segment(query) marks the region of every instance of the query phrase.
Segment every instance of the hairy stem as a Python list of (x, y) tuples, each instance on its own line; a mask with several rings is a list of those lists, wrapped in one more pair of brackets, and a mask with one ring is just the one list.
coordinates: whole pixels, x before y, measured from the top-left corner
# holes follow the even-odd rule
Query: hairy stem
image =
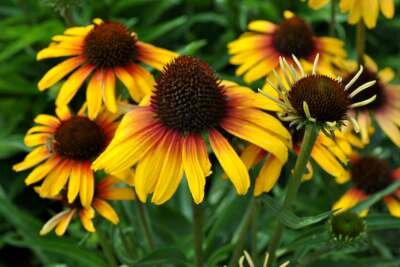
[[(316, 139), (319, 131), (317, 125), (313, 123), (309, 123), (306, 127), (303, 142), (301, 146), (300, 154), (298, 155), (292, 177), (288, 182), (286, 194), (282, 208), (291, 209), (292, 204), (296, 199), (298, 190), (301, 183), (302, 177), (305, 171), (307, 162), (309, 161), (312, 149)], [(269, 244), (268, 253), (269, 253), (270, 261), (273, 264), (275, 260), (276, 251), (279, 246), (283, 233), (284, 229), (284, 225), (279, 221), (278, 224)]]
[(203, 206), (200, 204), (198, 205), (193, 202), (192, 203), (192, 207), (193, 225), (194, 245), (195, 253), (196, 267), (203, 267), (204, 265), (203, 252), (202, 246), (203, 236)]

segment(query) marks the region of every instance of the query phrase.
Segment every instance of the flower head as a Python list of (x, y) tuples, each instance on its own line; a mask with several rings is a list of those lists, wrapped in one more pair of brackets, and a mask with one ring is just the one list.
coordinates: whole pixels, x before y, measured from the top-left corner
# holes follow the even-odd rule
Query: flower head
[[(104, 178), (95, 185), (94, 198), (91, 200), (90, 205), (86, 207), (82, 206), (80, 202), (76, 200), (71, 203), (68, 200), (64, 190), (59, 195), (51, 197), (53, 200), (62, 202), (65, 207), (63, 211), (56, 214), (43, 226), (40, 232), (41, 235), (45, 235), (54, 229), (56, 234), (60, 236), (64, 234), (73, 218), (78, 215), (82, 224), (86, 231), (91, 232), (95, 232), (95, 228), (93, 222), (95, 216), (95, 212), (99, 213), (102, 217), (114, 224), (119, 224), (119, 219), (117, 213), (107, 201), (112, 200), (135, 200), (135, 194), (133, 188), (115, 187), (119, 182), (112, 175)], [(38, 189), (39, 195), (41, 190), (39, 187)]]
[[(341, 212), (354, 206), (359, 202), (365, 199), (370, 195), (379, 192), (400, 179), (400, 173), (399, 168), (394, 169), (390, 167), (389, 163), (386, 161), (373, 156), (361, 156), (355, 155), (352, 160), (350, 178), (353, 185), (333, 206), (333, 210), (340, 209)], [(399, 199), (400, 195), (400, 190), (398, 190), (393, 193), (385, 197), (384, 200), (391, 214), (396, 217), (400, 217), (400, 203)], [(361, 213), (366, 214), (367, 210), (366, 210)]]
[(73, 203), (79, 194), (81, 202), (84, 207), (88, 207), (92, 201), (94, 192), (94, 174), (91, 169), (91, 163), (106, 147), (112, 138), (116, 128), (115, 120), (120, 116), (104, 111), (94, 120), (89, 119), (84, 113), (84, 108), (77, 114), (72, 114), (67, 107), (57, 107), (56, 112), (57, 116), (54, 116), (42, 114), (37, 116), (34, 121), (38, 124), (30, 129), (25, 137), (25, 144), (29, 147), (34, 147), (33, 151), (28, 154), (22, 162), (14, 165), (13, 168), (16, 171), (22, 171), (30, 168), (35, 167), (25, 180), (26, 185), (35, 184), (43, 180), (39, 190), (42, 197), (53, 197), (57, 195), (66, 187), (66, 195), (69, 203)]
[(239, 194), (245, 194), (250, 186), (250, 179), (246, 167), (226, 138), (222, 135), (222, 130), (256, 145), (267, 151), (282, 164), (286, 162), (290, 140), (290, 134), (276, 118), (261, 111), (260, 107), (266, 109), (274, 105), (271, 101), (253, 92), (249, 89), (227, 81), (220, 81), (209, 66), (199, 59), (183, 55), (167, 65), (156, 82), (149, 105), (141, 106), (127, 113), (123, 118), (114, 138), (106, 149), (94, 163), (94, 169), (104, 169), (111, 173), (125, 170), (137, 164), (135, 180), (135, 187), (140, 201), (146, 201), (147, 195), (153, 192), (152, 203), (162, 204), (174, 195), (184, 173), (195, 203), (203, 201), (206, 178), (211, 173), (211, 164), (209, 160), (206, 140), (208, 140), (221, 166), (234, 185)]
[(363, 99), (358, 102), (352, 102), (352, 99), (365, 90), (375, 84), (375, 81), (369, 81), (351, 90), (353, 85), (364, 71), (362, 67), (347, 83), (343, 83), (340, 77), (335, 79), (325, 75), (317, 74), (318, 55), (314, 59), (313, 69), (311, 74), (306, 74), (297, 57), (293, 56), (293, 61), (296, 63), (298, 70), (291, 64), (288, 63), (284, 58), (280, 58), (280, 68), (282, 71), (282, 78), (274, 71), (275, 77), (278, 82), (274, 84), (267, 79), (268, 84), (276, 91), (278, 97), (272, 96), (262, 91), (260, 91), (270, 99), (276, 102), (282, 109), (278, 114), (282, 120), (290, 122), (289, 127), (295, 126), (299, 130), (309, 122), (317, 123), (325, 134), (333, 136), (335, 130), (344, 125), (346, 121), (350, 120), (353, 124), (356, 130), (358, 130), (358, 125), (353, 118), (348, 116), (348, 111), (352, 108), (363, 106), (368, 104), (375, 100), (376, 95)]
[(93, 119), (97, 116), (101, 109), (103, 101), (108, 110), (113, 113), (117, 112), (117, 106), (115, 93), (116, 77), (125, 85), (133, 99), (138, 102), (149, 93), (154, 84), (154, 77), (138, 63), (144, 63), (161, 71), (164, 65), (175, 57), (175, 53), (141, 42), (134, 33), (130, 32), (125, 26), (117, 22), (108, 21), (104, 22), (99, 19), (95, 19), (94, 24), (83, 27), (75, 27), (67, 29), (63, 35), (57, 35), (53, 37), (53, 42), (46, 48), (40, 51), (37, 56), (38, 60), (49, 58), (64, 57), (72, 57), (60, 63), (48, 71), (38, 83), (39, 90), (45, 90), (52, 86), (72, 72), (62, 86), (56, 100), (58, 106), (66, 105), (71, 101), (86, 79), (91, 75), (86, 92), (89, 118)]
[(284, 13), (285, 19), (279, 24), (275, 24), (271, 22), (262, 20), (250, 22), (248, 27), (250, 31), (246, 33), (228, 45), (229, 53), (232, 56), (230, 62), (235, 65), (240, 65), (236, 71), (236, 75), (240, 76), (244, 74), (244, 80), (249, 83), (259, 79), (270, 74), (272, 70), (279, 66), (279, 58), (282, 57), (289, 61), (293, 60), (290, 56), (294, 55), (300, 59), (306, 68), (310, 67), (316, 55), (320, 53), (321, 59), (321, 64), (320, 68), (324, 73), (332, 70), (333, 65), (343, 60), (346, 54), (343, 48), (343, 43), (338, 39), (327, 37), (316, 37), (311, 26), (304, 20), (287, 11)]
[(332, 216), (330, 220), (330, 230), (332, 235), (334, 239), (341, 241), (351, 241), (360, 236), (365, 230), (365, 224), (363, 219), (356, 213), (351, 212), (347, 210), (346, 212), (340, 213)]

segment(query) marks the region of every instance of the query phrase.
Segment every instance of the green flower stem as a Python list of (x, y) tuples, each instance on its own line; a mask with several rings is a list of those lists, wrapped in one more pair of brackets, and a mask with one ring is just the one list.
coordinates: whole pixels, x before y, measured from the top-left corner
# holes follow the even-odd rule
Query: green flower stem
[[(310, 158), (312, 149), (316, 139), (319, 131), (318, 126), (314, 123), (310, 123), (306, 125), (304, 137), (300, 153), (297, 158), (292, 178), (288, 181), (287, 190), (283, 205), (283, 208), (290, 209), (293, 203), (296, 199), (298, 190), (301, 183), (302, 177), (306, 169), (306, 165)], [(269, 246), (268, 251), (271, 263), (275, 262), (276, 251), (280, 243), (281, 238), (283, 234), (284, 229), (284, 225), (279, 221), (273, 236), (272, 237)]]
[(137, 205), (139, 213), (139, 216), (140, 222), (142, 226), (144, 235), (147, 242), (150, 250), (154, 250), (155, 246), (154, 240), (152, 234), (151, 227), (148, 218), (147, 212), (145, 208), (145, 205), (139, 201), (137, 201)]
[(356, 47), (358, 63), (361, 64), (365, 63), (364, 62), (364, 58), (363, 57), (365, 53), (365, 48), (366, 34), (366, 30), (364, 22), (361, 20), (360, 20), (357, 25), (356, 30)]
[(237, 266), (238, 266), (238, 262), (241, 255), (242, 255), (245, 242), (248, 235), (248, 231), (250, 227), (253, 217), (254, 212), (255, 212), (258, 200), (254, 197), (252, 196), (246, 212), (239, 227), (240, 228), (238, 237), (236, 242), (235, 248), (228, 266), (232, 267)]
[(331, 5), (330, 22), (330, 26), (329, 30), (330, 36), (336, 36), (336, 14), (337, 4), (337, 0), (331, 0)]
[(203, 267), (204, 265), (203, 252), (202, 246), (203, 236), (203, 207), (201, 204), (197, 205), (192, 200), (192, 207), (193, 225), (193, 229), (194, 243), (196, 267)]
[(108, 263), (108, 266), (113, 267), (118, 267), (118, 263), (116, 258), (115, 258), (112, 245), (106, 235), (100, 227), (96, 230), (100, 245), (103, 251)]
[(260, 205), (260, 201), (257, 197), (255, 200), (255, 205), (254, 209), (252, 213), (251, 226), (251, 256), (253, 260), (255, 266), (258, 266), (257, 253), (257, 243), (258, 221), (259, 209)]

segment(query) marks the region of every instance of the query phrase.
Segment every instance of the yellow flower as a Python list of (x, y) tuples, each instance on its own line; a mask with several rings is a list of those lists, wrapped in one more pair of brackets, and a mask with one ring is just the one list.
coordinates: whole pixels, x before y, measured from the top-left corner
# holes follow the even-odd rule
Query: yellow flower
[(22, 171), (30, 168), (35, 167), (25, 180), (26, 185), (35, 184), (43, 180), (39, 190), (41, 197), (53, 197), (57, 195), (66, 187), (68, 203), (72, 203), (79, 194), (81, 202), (84, 207), (89, 207), (92, 202), (94, 191), (94, 174), (91, 168), (92, 160), (103, 151), (113, 136), (117, 125), (114, 121), (117, 119), (118, 115), (104, 111), (100, 113), (96, 120), (91, 120), (84, 115), (84, 108), (76, 115), (72, 114), (67, 107), (58, 107), (56, 110), (57, 117), (43, 114), (37, 116), (34, 121), (38, 124), (31, 128), (27, 133), (24, 139), (26, 146), (35, 148), (25, 158), (22, 162), (14, 165), (13, 168), (16, 171)]
[(287, 159), (290, 134), (276, 118), (259, 110), (275, 106), (273, 102), (255, 93), (249, 89), (230, 82), (218, 80), (211, 68), (205, 62), (193, 57), (181, 56), (166, 66), (157, 81), (152, 94), (150, 104), (136, 108), (124, 116), (111, 143), (94, 163), (94, 169), (103, 169), (110, 173), (122, 171), (136, 165), (135, 188), (139, 199), (145, 202), (149, 193), (153, 193), (152, 202), (156, 204), (162, 204), (173, 196), (184, 174), (195, 202), (199, 203), (203, 201), (206, 178), (211, 172), (211, 164), (208, 157), (207, 141), (209, 141), (211, 148), (220, 164), (239, 194), (245, 194), (250, 186), (250, 179), (247, 169), (229, 142), (223, 135), (224, 131), (254, 144), (269, 152), (282, 165)]
[(311, 27), (307, 22), (290, 12), (284, 12), (285, 20), (279, 24), (275, 24), (269, 21), (260, 20), (250, 22), (247, 28), (251, 31), (245, 33), (236, 40), (228, 44), (228, 51), (231, 56), (230, 63), (239, 66), (236, 71), (236, 75), (240, 76), (244, 75), (244, 80), (248, 83), (252, 82), (266, 76), (279, 65), (279, 58), (283, 57), (291, 63), (293, 55), (297, 56), (303, 65), (307, 69), (312, 67), (312, 63), (316, 55), (320, 54), (321, 59), (320, 64), (320, 72), (331, 72), (332, 68), (332, 64), (336, 64), (346, 57), (346, 53), (343, 47), (343, 42), (335, 38), (329, 37), (316, 37)]
[[(369, 143), (369, 138), (371, 133), (372, 123), (372, 118), (374, 118), (379, 126), (396, 145), (400, 147), (400, 120), (398, 119), (400, 116), (400, 85), (388, 84), (394, 77), (393, 69), (387, 68), (380, 70), (372, 59), (366, 56), (365, 59), (366, 70), (361, 75), (354, 85), (356, 87), (370, 80), (376, 80), (377, 82), (357, 96), (352, 99), (355, 101), (359, 101), (361, 97), (365, 98), (376, 94), (376, 99), (372, 102), (361, 107), (356, 107), (351, 110), (357, 115), (357, 120), (360, 127), (361, 136), (364, 143)], [(345, 76), (344, 81), (348, 81), (354, 73), (355, 67), (353, 62), (350, 62), (347, 74)]]
[[(400, 168), (392, 169), (386, 161), (373, 156), (362, 156), (354, 155), (351, 160), (351, 173), (350, 178), (352, 183), (352, 187), (333, 205), (333, 210), (340, 209), (339, 212), (349, 209), (361, 201), (365, 199), (370, 195), (382, 190), (393, 183), (400, 180)], [(392, 216), (400, 217), (400, 190), (398, 190), (393, 193), (385, 197), (384, 200), (387, 207)], [(360, 213), (365, 216), (369, 210), (365, 210)]]
[[(362, 19), (368, 28), (375, 28), (379, 13), (380, 10), (385, 17), (390, 19), (394, 17), (395, 5), (393, 0), (340, 0), (340, 6), (341, 12), (345, 13), (348, 12), (348, 22), (351, 24), (355, 24)], [(308, 2), (309, 6), (315, 9), (318, 9), (326, 5), (331, 0), (309, 0)]]
[[(95, 232), (95, 228), (92, 220), (94, 219), (96, 211), (104, 218), (114, 224), (119, 224), (119, 219), (117, 213), (107, 201), (108, 200), (135, 200), (135, 194), (132, 188), (113, 187), (119, 182), (111, 176), (107, 176), (97, 183), (95, 188), (94, 197), (89, 206), (85, 207), (81, 206), (77, 200), (69, 204), (65, 195), (60, 195), (50, 198), (54, 200), (61, 201), (66, 207), (63, 211), (56, 214), (43, 226), (40, 232), (40, 235), (45, 235), (54, 229), (56, 234), (59, 236), (64, 235), (73, 217), (79, 215), (81, 223), (87, 232)], [(41, 189), (39, 188), (39, 194)]]
[(154, 84), (154, 79), (150, 72), (138, 64), (143, 63), (162, 71), (164, 65), (177, 55), (167, 50), (156, 47), (138, 40), (136, 34), (131, 32), (122, 24), (115, 22), (103, 21), (95, 18), (94, 24), (83, 27), (67, 28), (63, 35), (57, 35), (52, 38), (53, 42), (46, 48), (40, 51), (37, 55), (38, 60), (49, 58), (70, 57), (49, 70), (38, 83), (39, 90), (45, 90), (55, 84), (67, 75), (73, 72), (63, 84), (56, 100), (56, 105), (60, 106), (68, 104), (88, 77), (93, 74), (88, 84), (86, 95), (88, 106), (88, 114), (91, 119), (95, 118), (99, 112), (103, 102), (108, 110), (113, 113), (117, 112), (116, 95), (115, 97), (116, 76), (125, 85), (133, 99), (138, 102), (149, 93)]

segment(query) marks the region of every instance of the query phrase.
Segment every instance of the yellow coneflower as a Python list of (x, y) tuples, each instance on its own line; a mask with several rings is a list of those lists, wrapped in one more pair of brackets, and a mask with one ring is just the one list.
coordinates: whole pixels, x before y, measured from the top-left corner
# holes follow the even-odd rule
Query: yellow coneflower
[(275, 24), (269, 21), (260, 20), (249, 23), (248, 28), (251, 31), (245, 33), (238, 39), (228, 44), (228, 49), (231, 56), (230, 63), (239, 66), (235, 74), (239, 76), (244, 75), (244, 80), (249, 83), (266, 76), (279, 65), (279, 58), (283, 57), (290, 62), (293, 54), (300, 59), (305, 68), (309, 69), (317, 53), (321, 55), (320, 72), (331, 72), (333, 62), (340, 65), (340, 61), (345, 58), (346, 53), (343, 47), (343, 42), (335, 38), (329, 37), (316, 37), (310, 25), (302, 19), (287, 11), (284, 14), (285, 19), (279, 24)]
[[(400, 168), (392, 169), (386, 161), (373, 156), (354, 156), (351, 160), (351, 174), (350, 178), (353, 185), (333, 206), (332, 210), (340, 209), (339, 212), (346, 210), (354, 206), (361, 201), (365, 199), (370, 195), (382, 190), (394, 182), (400, 180)], [(389, 211), (394, 217), (400, 217), (400, 190), (398, 190), (393, 193), (385, 197), (384, 200)], [(366, 215), (367, 210), (362, 213)]]
[[(400, 120), (398, 119), (400, 115), (400, 85), (388, 84), (394, 77), (393, 69), (385, 68), (379, 71), (377, 66), (371, 58), (365, 56), (366, 69), (355, 83), (355, 87), (369, 80), (376, 80), (377, 82), (372, 86), (365, 90), (359, 95), (354, 97), (353, 101), (358, 101), (362, 98), (369, 97), (373, 95), (377, 95), (375, 101), (361, 107), (357, 107), (351, 110), (357, 114), (357, 120), (360, 126), (361, 137), (364, 143), (369, 143), (369, 136), (371, 132), (372, 124), (372, 118), (375, 118), (379, 126), (396, 145), (400, 147)], [(343, 79), (347, 82), (354, 73), (354, 65), (352, 70), (348, 72), (347, 76)]]
[(56, 107), (56, 113), (57, 117), (43, 114), (37, 116), (34, 120), (37, 124), (28, 131), (24, 139), (26, 146), (35, 148), (25, 158), (22, 162), (13, 166), (14, 171), (20, 171), (35, 167), (25, 180), (26, 185), (34, 184), (43, 180), (39, 190), (42, 197), (54, 196), (58, 195), (63, 188), (67, 186), (67, 199), (71, 204), (79, 194), (81, 202), (84, 207), (89, 207), (92, 202), (94, 191), (94, 174), (91, 168), (92, 162), (105, 148), (113, 136), (117, 125), (114, 121), (117, 119), (118, 115), (104, 111), (100, 113), (96, 120), (90, 120), (84, 113), (85, 109), (81, 109), (79, 113), (75, 115), (70, 112), (68, 107)]
[(127, 87), (132, 98), (138, 103), (150, 91), (154, 84), (154, 77), (138, 63), (143, 63), (155, 68), (161, 70), (165, 64), (177, 55), (167, 50), (139, 41), (135, 33), (131, 32), (123, 25), (117, 22), (105, 21), (96, 18), (90, 26), (67, 28), (63, 35), (57, 35), (52, 38), (53, 42), (46, 48), (40, 51), (37, 56), (38, 60), (49, 58), (64, 57), (72, 57), (51, 68), (38, 83), (39, 90), (44, 90), (50, 87), (72, 72), (73, 72), (63, 84), (57, 97), (56, 104), (59, 106), (68, 104), (88, 77), (93, 74), (88, 84), (86, 95), (88, 106), (88, 114), (91, 119), (95, 118), (99, 112), (103, 102), (109, 111), (113, 113), (117, 112), (116, 95), (115, 97), (116, 76)]
[[(99, 213), (104, 218), (114, 224), (119, 224), (119, 219), (117, 213), (107, 201), (110, 200), (135, 200), (135, 194), (132, 188), (113, 187), (119, 182), (111, 176), (107, 176), (97, 183), (95, 188), (94, 197), (89, 206), (83, 207), (79, 201), (75, 201), (71, 203), (68, 201), (66, 196), (63, 194), (50, 198), (62, 202), (66, 207), (63, 211), (56, 214), (43, 226), (40, 232), (40, 235), (45, 235), (55, 229), (55, 233), (59, 236), (64, 235), (73, 217), (79, 215), (81, 223), (87, 232), (95, 232), (95, 228), (92, 221), (95, 216), (95, 212)], [(41, 189), (39, 188), (39, 194)]]
[(367, 96), (358, 97), (356, 102), (354, 99), (367, 89), (375, 84), (376, 80), (365, 81), (357, 87), (352, 88), (354, 84), (363, 72), (363, 66), (347, 83), (343, 83), (341, 77), (333, 78), (326, 75), (317, 74), (317, 70), (319, 55), (315, 57), (311, 74), (306, 74), (300, 62), (295, 55), (293, 61), (298, 69), (297, 71), (293, 64), (288, 63), (285, 58), (280, 57), (280, 68), (282, 72), (282, 79), (275, 71), (274, 73), (277, 83), (275, 84), (267, 79), (266, 81), (275, 93), (271, 93), (260, 90), (267, 98), (275, 102), (282, 110), (277, 113), (280, 119), (289, 123), (289, 127), (293, 127), (297, 130), (302, 129), (308, 122), (316, 123), (325, 135), (330, 136), (334, 136), (335, 131), (343, 126), (346, 122), (350, 121), (357, 132), (359, 130), (359, 126), (354, 118), (348, 114), (350, 109), (367, 105), (376, 100), (376, 95), (372, 94)]
[[(379, 10), (387, 18), (394, 18), (395, 6), (393, 0), (372, 0), (368, 1), (364, 0), (340, 0), (340, 8), (342, 13), (348, 12), (348, 22), (351, 24), (355, 24), (362, 19), (368, 28), (375, 28), (377, 20), (379, 15)], [(308, 2), (309, 6), (315, 9), (319, 9), (331, 1), (329, 0), (309, 0)]]
[(104, 169), (108, 172), (118, 172), (137, 164), (135, 180), (135, 188), (139, 199), (144, 202), (148, 194), (153, 193), (152, 202), (159, 205), (171, 198), (185, 174), (194, 202), (199, 203), (203, 200), (206, 178), (210, 173), (211, 165), (208, 158), (206, 139), (209, 143), (223, 169), (234, 185), (239, 194), (245, 194), (251, 184), (247, 169), (229, 142), (223, 135), (224, 131), (261, 147), (281, 162), (286, 162), (291, 135), (276, 118), (260, 110), (260, 108), (269, 109), (273, 102), (251, 91), (234, 83), (218, 80), (211, 68), (204, 62), (196, 58), (182, 55), (166, 66), (157, 81), (153, 91), (150, 105), (138, 107), (124, 116), (114, 138), (106, 149), (94, 163), (94, 169)]

